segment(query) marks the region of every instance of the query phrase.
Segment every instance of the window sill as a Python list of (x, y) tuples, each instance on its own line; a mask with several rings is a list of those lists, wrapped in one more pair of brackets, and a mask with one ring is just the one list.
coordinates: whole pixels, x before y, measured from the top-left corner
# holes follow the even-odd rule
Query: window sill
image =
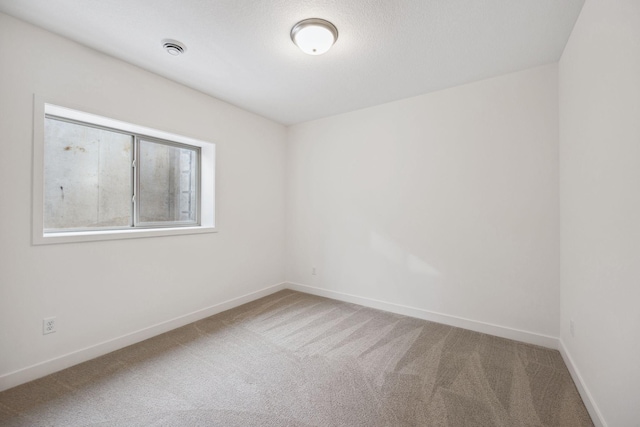
[(39, 236), (34, 234), (33, 241), (34, 245), (56, 244), (93, 241), (116, 240), (138, 238), (159, 237), (163, 236), (186, 235), (218, 232), (215, 227), (204, 226), (196, 226), (192, 227), (159, 228), (149, 229), (133, 229), (77, 232), (63, 232), (49, 233)]

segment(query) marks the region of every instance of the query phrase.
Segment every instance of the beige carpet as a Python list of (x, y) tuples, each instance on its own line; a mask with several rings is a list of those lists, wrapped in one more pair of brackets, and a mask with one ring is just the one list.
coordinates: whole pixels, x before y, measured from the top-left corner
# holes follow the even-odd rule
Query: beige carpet
[(593, 425), (558, 352), (552, 350), (350, 304), (286, 290), (16, 388), (0, 393), (0, 426), (439, 426), (589, 426)]

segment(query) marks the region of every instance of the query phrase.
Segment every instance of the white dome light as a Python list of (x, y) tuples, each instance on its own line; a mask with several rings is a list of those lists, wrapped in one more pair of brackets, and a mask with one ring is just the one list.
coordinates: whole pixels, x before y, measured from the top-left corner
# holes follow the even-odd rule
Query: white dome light
[(291, 30), (291, 39), (303, 52), (312, 55), (319, 55), (328, 51), (338, 38), (338, 32), (336, 27), (328, 21), (316, 18), (299, 21)]

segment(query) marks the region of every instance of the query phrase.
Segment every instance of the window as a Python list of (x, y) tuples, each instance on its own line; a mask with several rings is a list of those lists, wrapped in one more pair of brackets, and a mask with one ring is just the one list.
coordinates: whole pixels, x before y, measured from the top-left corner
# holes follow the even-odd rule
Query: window
[(141, 139), (138, 144), (137, 157), (137, 194), (136, 213), (134, 223), (140, 226), (173, 224), (180, 225), (191, 225), (197, 223), (197, 211), (199, 179), (198, 167), (200, 156), (197, 148)]
[(41, 115), (36, 114), (34, 130), (34, 244), (180, 234), (191, 234), (195, 232), (214, 231), (214, 144), (73, 110), (42, 102)]
[(85, 230), (109, 228), (187, 226), (198, 225), (198, 203), (200, 148), (99, 127), (88, 123), (74, 122), (48, 114), (45, 118), (44, 147), (45, 152), (44, 161), (44, 233), (72, 230)]

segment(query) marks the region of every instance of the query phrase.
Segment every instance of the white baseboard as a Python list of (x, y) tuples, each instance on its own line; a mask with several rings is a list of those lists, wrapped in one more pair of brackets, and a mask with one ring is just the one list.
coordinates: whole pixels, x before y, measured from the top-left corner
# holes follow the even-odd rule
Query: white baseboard
[(287, 282), (286, 287), (293, 290), (365, 306), (386, 311), (457, 327), (496, 336), (554, 349), (558, 349), (558, 339), (554, 337), (492, 324), (434, 312), (422, 309), (373, 299), (310, 286), (291, 282)]
[[(185, 325), (230, 309), (274, 293), (285, 288), (400, 314), (484, 333), (510, 339), (560, 350), (563, 357), (594, 421), (603, 420), (563, 344), (554, 337), (434, 312), (426, 310), (320, 288), (289, 282), (283, 282), (179, 317), (106, 341), (5, 374), (0, 376), (0, 391), (8, 389), (125, 347)], [(606, 427), (606, 423), (601, 421), (601, 426)]]
[(182, 316), (147, 327), (113, 339), (109, 340), (48, 360), (8, 373), (0, 376), (0, 391), (5, 390), (36, 379), (125, 347), (188, 324), (266, 296), (285, 288), (286, 283), (281, 283), (260, 290), (207, 307)]
[(607, 427), (607, 425), (562, 340), (554, 337), (506, 327), (434, 312), (426, 310), (320, 288), (291, 282), (283, 282), (179, 317), (88, 347), (45, 361), (0, 376), (0, 391), (8, 389), (125, 347), (188, 324), (255, 300), (287, 288), (293, 290), (400, 314), (514, 340), (559, 350), (590, 415), (596, 427)]
[(566, 347), (561, 337), (559, 340), (559, 350), (583, 401), (591, 417), (593, 422), (596, 427), (607, 427), (607, 424), (586, 385), (579, 371)]

